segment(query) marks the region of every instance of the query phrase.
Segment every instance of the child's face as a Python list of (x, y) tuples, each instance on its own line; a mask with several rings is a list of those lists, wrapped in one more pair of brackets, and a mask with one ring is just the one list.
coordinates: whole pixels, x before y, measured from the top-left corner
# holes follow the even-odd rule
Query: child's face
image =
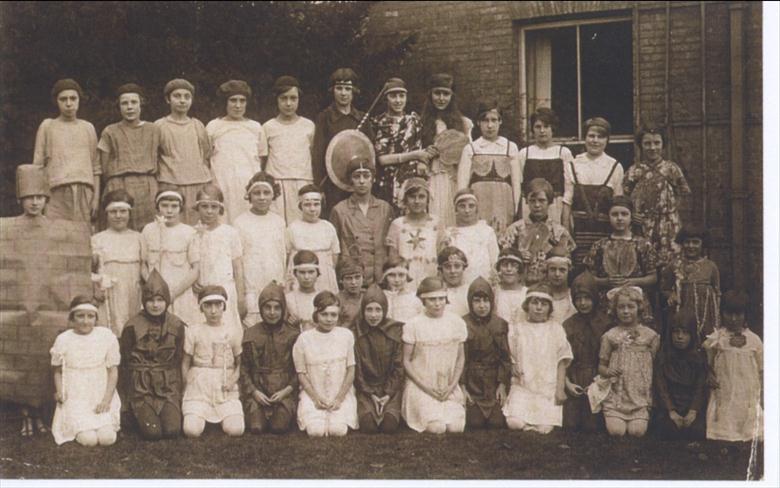
[(636, 324), (638, 320), (639, 307), (637, 303), (629, 297), (620, 295), (617, 299), (616, 307), (615, 307), (618, 320), (621, 325), (627, 326), (631, 326)]
[(380, 324), (383, 318), (383, 310), (380, 304), (375, 302), (373, 302), (366, 305), (363, 312), (364, 313), (364, 317), (369, 326), (374, 327)]
[(702, 256), (703, 248), (703, 239), (696, 237), (691, 237), (684, 240), (682, 245), (684, 254), (686, 258), (691, 259), (697, 259)]
[(317, 269), (296, 269), (294, 274), (299, 284), (300, 291), (311, 291), (314, 287), (318, 277)]
[(299, 105), (299, 93), (297, 87), (293, 87), (281, 94), (277, 98), (277, 104), (280, 114), (284, 117), (290, 118), (296, 115)]
[(538, 220), (547, 218), (549, 206), (550, 203), (545, 192), (541, 191), (530, 194), (527, 200), (529, 206), (530, 216)]
[(495, 140), (498, 136), (499, 129), (502, 123), (501, 117), (497, 110), (494, 109), (484, 114), (478, 123), (481, 131), (482, 137), (488, 140)]
[(56, 98), (60, 115), (66, 119), (71, 120), (76, 118), (79, 107), (79, 96), (77, 90), (67, 89), (61, 91)]
[(228, 118), (234, 120), (242, 120), (246, 112), (247, 102), (246, 96), (238, 94), (231, 96), (227, 99), (226, 111)]
[(687, 349), (691, 341), (691, 334), (684, 328), (676, 327), (672, 329), (671, 334), (672, 345), (679, 350), (683, 350)]
[(491, 312), (491, 302), (487, 297), (483, 296), (475, 296), (472, 300), (471, 304), (473, 313), (478, 317), (483, 318), (489, 316)]
[(520, 279), (520, 274), (519, 263), (507, 260), (503, 260), (499, 265), (499, 278), (501, 283), (505, 285), (513, 285), (518, 283)]
[(249, 194), (249, 201), (253, 211), (258, 214), (263, 215), (267, 214), (273, 201), (274, 194), (272, 189), (265, 186), (256, 186)]
[(434, 318), (437, 318), (442, 316), (447, 303), (447, 298), (443, 296), (441, 297), (422, 298), (424, 308), (425, 307), (427, 315)]
[(282, 316), (282, 306), (277, 300), (271, 300), (264, 303), (260, 310), (262, 320), (271, 325), (275, 325), (281, 320)]
[(550, 143), (552, 139), (553, 133), (552, 126), (551, 126), (540, 120), (538, 120), (534, 123), (533, 128), (534, 140), (536, 144), (544, 146)]
[(28, 216), (41, 216), (46, 204), (46, 197), (43, 195), (32, 195), (21, 199), (21, 202), (24, 214)]
[(373, 182), (373, 174), (369, 171), (361, 171), (357, 170), (352, 172), (351, 177), (351, 182), (354, 193), (360, 196), (364, 196), (370, 193)]
[(388, 111), (393, 115), (402, 115), (405, 109), (407, 101), (407, 93), (400, 91), (395, 91), (387, 94), (387, 101)]
[(158, 204), (158, 210), (160, 215), (165, 218), (166, 225), (171, 226), (178, 224), (180, 219), (181, 203), (177, 200), (160, 200)]
[(467, 200), (462, 200), (457, 203), (455, 208), (456, 220), (457, 225), (462, 226), (472, 225), (476, 223), (478, 219), (478, 207), (477, 202), (471, 199), (465, 199)]
[(155, 296), (150, 299), (144, 302), (144, 308), (147, 313), (152, 316), (155, 317), (162, 315), (167, 309), (167, 304), (165, 300), (160, 296)]
[(225, 306), (224, 302), (217, 300), (205, 302), (200, 306), (201, 310), (205, 316), (206, 320), (209, 325), (220, 325), (224, 311)]
[(613, 206), (609, 211), (610, 224), (613, 230), (617, 232), (623, 232), (628, 230), (631, 220), (631, 213), (629, 209), (621, 206)]
[(547, 300), (537, 297), (533, 297), (529, 299), (528, 306), (528, 317), (530, 322), (535, 322), (535, 323), (547, 321), (551, 312), (551, 304)]
[(388, 287), (393, 291), (398, 291), (402, 289), (405, 285), (407, 283), (408, 273), (399, 271), (394, 271), (387, 274), (386, 277)]
[(78, 310), (73, 315), (73, 328), (75, 332), (81, 335), (88, 335), (93, 329), (97, 322), (97, 315), (95, 312), (84, 310)]
[(333, 88), (334, 98), (337, 105), (342, 108), (348, 108), (352, 104), (353, 98), (353, 87), (348, 85), (337, 85)]
[(108, 223), (110, 228), (116, 231), (121, 231), (127, 229), (130, 218), (130, 209), (124, 208), (111, 208), (107, 213)]
[(349, 294), (353, 296), (360, 295), (363, 283), (363, 277), (362, 273), (353, 273), (342, 277), (342, 284), (345, 291)]
[(431, 101), (433, 105), (437, 110), (441, 111), (446, 110), (450, 103), (452, 99), (453, 94), (450, 90), (442, 88), (434, 88), (431, 93)]
[(124, 121), (131, 123), (140, 119), (141, 113), (141, 102), (140, 95), (136, 93), (124, 93), (119, 96), (119, 105), (120, 113)]
[(419, 215), (427, 213), (428, 195), (427, 191), (420, 189), (407, 194), (404, 200), (411, 214)]
[(317, 328), (323, 331), (328, 332), (338, 325), (338, 320), (340, 311), (340, 307), (337, 305), (330, 305), (323, 310), (317, 312)]
[(551, 262), (547, 264), (547, 278), (551, 286), (557, 288), (566, 287), (569, 268), (567, 264), (562, 263)]
[(460, 286), (463, 282), (463, 275), (465, 267), (461, 262), (446, 262), (441, 267), (441, 271), (442, 277), (446, 284), (451, 287)]
[(321, 200), (307, 199), (301, 205), (302, 214), (305, 221), (310, 222), (315, 222), (319, 219), (321, 211), (322, 204)]
[(728, 311), (724, 311), (722, 315), (723, 321), (723, 326), (730, 330), (737, 331), (741, 330), (744, 326), (745, 322), (745, 316), (744, 312)]
[(181, 88), (172, 91), (169, 95), (167, 101), (171, 109), (171, 112), (180, 115), (186, 115), (191, 107), (193, 100), (192, 93), (186, 89)]
[(217, 202), (208, 201), (206, 202), (199, 203), (197, 208), (200, 218), (201, 222), (206, 225), (210, 225), (218, 222), (222, 206)]
[(594, 303), (592, 298), (588, 295), (584, 294), (580, 294), (575, 297), (574, 302), (575, 307), (579, 313), (587, 315), (592, 312)]
[(647, 162), (656, 162), (662, 159), (663, 145), (663, 137), (659, 134), (644, 134), (641, 141), (642, 154)]
[(607, 145), (608, 137), (598, 129), (592, 127), (588, 129), (586, 136), (586, 150), (588, 154), (594, 157), (600, 156), (604, 151)]

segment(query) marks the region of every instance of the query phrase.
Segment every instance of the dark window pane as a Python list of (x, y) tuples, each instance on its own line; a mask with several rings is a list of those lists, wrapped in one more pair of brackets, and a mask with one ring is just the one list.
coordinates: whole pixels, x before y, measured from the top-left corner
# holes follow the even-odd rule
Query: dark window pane
[(555, 135), (559, 137), (577, 137), (578, 126), (577, 89), (576, 42), (576, 27), (552, 29), (551, 49), (552, 61), (552, 109), (559, 115), (560, 125)]
[(611, 22), (613, 23), (584, 25), (580, 29), (583, 120), (595, 116), (601, 116), (611, 122), (613, 134), (633, 134), (632, 51), (632, 34), (630, 22)]

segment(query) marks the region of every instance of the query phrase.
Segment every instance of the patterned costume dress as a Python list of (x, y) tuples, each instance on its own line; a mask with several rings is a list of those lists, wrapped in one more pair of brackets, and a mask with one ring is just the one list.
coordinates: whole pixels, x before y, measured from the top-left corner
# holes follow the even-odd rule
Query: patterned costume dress
[[(386, 113), (373, 119), (372, 121), (375, 134), (374, 143), (377, 158), (383, 155), (404, 153), (421, 149), (421, 132), (422, 124), (418, 115), (413, 112), (404, 115), (399, 118), (393, 117)], [(375, 195), (393, 205), (396, 210), (400, 208), (400, 193), (403, 182), (411, 176), (422, 176), (417, 169), (418, 161), (410, 161), (406, 163), (386, 166), (378, 165), (375, 186)]]
[(540, 281), (546, 277), (546, 256), (556, 246), (563, 246), (569, 254), (576, 249), (576, 244), (566, 228), (549, 218), (542, 221), (536, 221), (530, 217), (515, 222), (507, 228), (505, 232), (499, 237), (499, 245), (501, 249), (510, 247), (522, 251), (528, 251), (531, 255), (531, 262), (527, 264), (524, 271), (526, 284), (530, 285)]
[[(452, 204), (453, 198), (457, 190), (457, 165), (449, 166), (442, 164), (441, 160), (438, 156), (431, 161), (431, 172), (430, 183), (431, 193), (430, 214), (438, 216), (444, 227), (450, 227), (456, 224), (454, 208)], [(471, 142), (471, 132), (473, 128), (473, 122), (466, 117), (462, 117), (464, 133), (468, 136), (468, 140)], [(448, 129), (444, 121), (440, 119), (435, 119), (435, 130), (436, 136)]]
[(387, 236), (387, 245), (397, 250), (399, 256), (409, 262), (409, 276), (413, 279), (409, 285), (410, 289), (416, 290), (419, 284), (425, 277), (437, 274), (437, 246), (443, 230), (437, 217), (429, 215), (423, 222), (411, 221), (407, 216), (399, 217), (391, 223)]
[(703, 258), (693, 261), (683, 258), (675, 258), (671, 264), (664, 269), (661, 275), (661, 291), (666, 298), (673, 294), (677, 294), (678, 302), (677, 310), (690, 312), (696, 319), (699, 344), (703, 343), (705, 338), (720, 326), (720, 280), (719, 271), (716, 264), (707, 258)]

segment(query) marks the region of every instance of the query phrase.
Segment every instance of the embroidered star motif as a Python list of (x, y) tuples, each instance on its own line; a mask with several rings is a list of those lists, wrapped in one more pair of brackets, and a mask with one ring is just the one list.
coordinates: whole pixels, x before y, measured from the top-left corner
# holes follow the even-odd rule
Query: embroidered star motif
[(407, 243), (412, 245), (413, 251), (424, 247), (424, 242), (426, 241), (426, 237), (422, 236), (422, 229), (417, 229), (416, 231), (410, 234), (410, 238)]

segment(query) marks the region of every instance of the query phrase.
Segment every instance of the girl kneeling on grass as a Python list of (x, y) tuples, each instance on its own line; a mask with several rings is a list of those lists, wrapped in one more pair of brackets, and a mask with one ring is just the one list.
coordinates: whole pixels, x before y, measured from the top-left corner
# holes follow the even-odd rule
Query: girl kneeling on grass
[(222, 286), (204, 286), (200, 292), (198, 297), (201, 310), (205, 316), (205, 323), (188, 327), (185, 334), (184, 355), (182, 363), (182, 374), (185, 384), (182, 412), (184, 416), (183, 431), (187, 437), (199, 437), (203, 432), (206, 423), (221, 423), (223, 431), (230, 436), (241, 436), (244, 431), (244, 415), (239, 396), (238, 384), (242, 334), (240, 330), (223, 322), (223, 316), (227, 306), (227, 293)]
[(301, 333), (293, 348), (293, 358), (301, 387), (300, 398), (297, 415), (299, 428), (314, 437), (347, 435), (348, 428), (358, 429), (357, 404), (353, 385), (355, 374), (354, 335), (347, 327), (337, 327), (340, 310), (339, 299), (332, 292), (322, 291), (314, 299), (314, 310), (313, 317), (316, 327)]
[(77, 296), (72, 300), (69, 317), (70, 329), (58, 335), (50, 352), (53, 366), (57, 405), (53, 421), (52, 432), (57, 445), (74, 440), (83, 446), (110, 445), (116, 441), (116, 433), (120, 428), (120, 400), (116, 390), (120, 357), (119, 344), (111, 330), (105, 327), (95, 327), (99, 310), (89, 297)]
[(422, 300), (425, 312), (411, 319), (404, 327), (402, 338), (404, 343), (404, 363), (407, 379), (402, 402), (402, 414), (409, 427), (415, 431), (442, 434), (446, 432), (463, 432), (465, 425), (465, 398), (459, 384), (465, 361), (464, 344), (468, 335), (466, 323), (458, 316), (445, 310), (447, 303), (447, 292), (443, 281), (436, 277), (426, 277), (418, 288), (417, 295)]

